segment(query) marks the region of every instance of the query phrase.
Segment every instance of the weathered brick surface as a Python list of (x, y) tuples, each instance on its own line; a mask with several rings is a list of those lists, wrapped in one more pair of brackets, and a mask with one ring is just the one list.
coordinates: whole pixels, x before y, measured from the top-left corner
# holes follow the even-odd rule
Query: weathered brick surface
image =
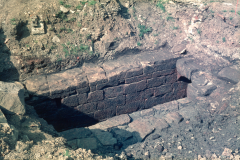
[(132, 102), (128, 104), (121, 106), (117, 106), (116, 111), (116, 115), (125, 114), (131, 113), (136, 111), (144, 107), (144, 103), (141, 101), (134, 101), (136, 102)]
[(142, 100), (143, 102), (144, 98), (144, 92), (136, 92), (138, 93), (127, 94), (126, 97), (126, 104), (128, 104), (135, 101), (141, 101)]
[(73, 109), (75, 109), (81, 112), (82, 113), (86, 113), (84, 114), (89, 113), (91, 113), (96, 111), (97, 109), (97, 103), (95, 102), (91, 102), (93, 103), (88, 103), (81, 105), (78, 106)]
[(147, 85), (146, 80), (142, 80), (142, 81), (134, 83), (128, 84), (125, 85), (125, 92), (123, 93), (128, 94), (135, 93), (141, 91), (142, 91), (147, 88)]
[(125, 84), (128, 84), (141, 81), (142, 80), (148, 79), (152, 78), (152, 74), (147, 74), (149, 75), (142, 75), (129, 78), (126, 78), (125, 80)]
[(157, 96), (155, 97), (162, 95), (163, 95), (167, 93), (172, 91), (172, 85), (171, 84), (167, 84), (165, 85), (161, 85), (163, 86), (156, 87), (154, 94), (154, 96)]
[(74, 107), (80, 104), (80, 103), (83, 104), (87, 102), (87, 94), (85, 93), (86, 94), (74, 95), (73, 95), (69, 97), (63, 98), (61, 101), (61, 103), (65, 105), (70, 107)]
[(157, 77), (169, 75), (174, 74), (172, 73), (176, 72), (176, 69), (167, 69), (169, 70), (157, 71), (152, 73), (152, 77), (154, 78)]
[(147, 80), (147, 84), (148, 88), (156, 87), (164, 84), (165, 82), (165, 77), (155, 77), (157, 78), (152, 78)]
[(175, 73), (176, 74), (168, 75), (166, 77), (166, 83), (173, 83), (177, 81), (177, 74)]
[(120, 95), (120, 96), (112, 98), (105, 99), (105, 100), (98, 103), (98, 110), (100, 110), (110, 108), (116, 108), (116, 106), (119, 106), (124, 105), (126, 100), (125, 95)]
[(105, 98), (110, 98), (117, 97), (119, 95), (123, 95), (124, 91), (124, 85), (120, 85), (118, 86), (113, 87), (109, 87), (105, 89), (104, 90), (104, 94)]
[(108, 109), (99, 110), (94, 113), (94, 117), (95, 119), (100, 121), (105, 119), (110, 118), (114, 116), (116, 116), (116, 108), (106, 108)]
[(103, 91), (101, 90), (96, 90), (98, 91), (90, 92), (88, 96), (88, 100), (86, 101), (90, 102), (94, 102), (98, 101), (103, 100)]

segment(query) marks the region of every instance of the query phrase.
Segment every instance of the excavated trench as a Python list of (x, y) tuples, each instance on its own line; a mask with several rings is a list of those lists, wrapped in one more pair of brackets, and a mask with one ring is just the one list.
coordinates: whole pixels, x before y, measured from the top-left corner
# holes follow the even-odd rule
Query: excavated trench
[(159, 51), (157, 52), (146, 52), (135, 55), (122, 56), (117, 59), (99, 64), (86, 63), (80, 68), (76, 68), (53, 74), (32, 77), (27, 79), (25, 82), (26, 87), (30, 94), (30, 98), (26, 100), (26, 104), (33, 105), (39, 116), (45, 119), (50, 125), (51, 123), (58, 132), (78, 127), (86, 127), (115, 116), (123, 114), (128, 114), (133, 112), (150, 108), (156, 105), (186, 97), (187, 84), (192, 82), (186, 78), (182, 77), (177, 73), (176, 62), (181, 58), (170, 54), (166, 51)]

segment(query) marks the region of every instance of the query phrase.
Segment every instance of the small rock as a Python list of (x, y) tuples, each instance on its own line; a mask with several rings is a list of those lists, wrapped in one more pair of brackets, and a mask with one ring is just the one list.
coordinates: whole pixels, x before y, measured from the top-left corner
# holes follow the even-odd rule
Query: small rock
[(164, 148), (163, 146), (159, 145), (155, 147), (160, 153), (163, 152)]
[(178, 54), (184, 54), (186, 51), (186, 44), (179, 44), (175, 46), (174, 46), (172, 50), (173, 53)]
[(173, 122), (178, 124), (180, 122), (184, 119), (183, 118), (179, 113), (175, 112), (171, 112), (167, 114), (165, 118), (165, 120), (169, 123), (173, 123)]
[(154, 134), (156, 135), (152, 135), (152, 140), (154, 140), (160, 137), (160, 135), (158, 134)]
[(60, 39), (56, 36), (54, 36), (52, 40), (52, 42), (56, 43), (56, 42), (60, 43)]
[(180, 146), (176, 147), (180, 150), (182, 149), (182, 146)]
[(60, 8), (60, 9), (63, 13), (67, 13), (68, 11), (68, 9), (61, 5)]
[(225, 148), (223, 152), (222, 151), (222, 156), (227, 156), (228, 157), (232, 156), (232, 150), (228, 148)]

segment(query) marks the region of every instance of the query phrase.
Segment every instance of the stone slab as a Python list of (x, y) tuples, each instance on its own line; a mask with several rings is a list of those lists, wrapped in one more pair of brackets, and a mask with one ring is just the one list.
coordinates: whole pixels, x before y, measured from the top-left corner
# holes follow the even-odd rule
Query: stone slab
[(90, 150), (98, 148), (97, 147), (97, 142), (96, 138), (85, 138), (81, 139), (77, 139), (77, 147), (79, 148), (83, 148), (89, 150), (90, 148)]
[(228, 67), (225, 68), (224, 68), (218, 73), (218, 77), (221, 79), (222, 79), (226, 81), (228, 81), (235, 84), (239, 82), (240, 80), (240, 72), (232, 68)]
[(68, 140), (69, 141), (75, 139), (79, 139), (86, 138), (92, 134), (92, 132), (87, 128), (76, 128), (68, 130), (61, 132), (60, 131), (61, 136), (62, 136)]
[(102, 145), (107, 146), (112, 146), (117, 143), (117, 139), (113, 137), (113, 135), (111, 133), (99, 130), (93, 130), (94, 133), (97, 138), (102, 144)]
[(123, 115), (116, 116), (109, 119), (105, 121), (99, 123), (95, 125), (88, 127), (88, 128), (92, 130), (93, 129), (98, 129), (105, 130), (109, 128), (115, 127), (116, 126), (128, 124), (131, 120), (129, 116), (126, 114), (121, 114)]

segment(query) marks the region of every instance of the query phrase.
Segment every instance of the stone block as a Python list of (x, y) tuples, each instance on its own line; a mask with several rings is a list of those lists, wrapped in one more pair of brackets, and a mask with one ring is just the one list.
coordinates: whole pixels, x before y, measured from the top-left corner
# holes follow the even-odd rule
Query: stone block
[(154, 128), (148, 120), (144, 119), (139, 119), (135, 120), (131, 123), (128, 125), (133, 131), (137, 132), (137, 139), (140, 141), (144, 140), (146, 137), (147, 136), (153, 132), (154, 130)]
[(144, 91), (142, 90), (146, 89), (147, 85), (146, 80), (142, 80), (142, 81), (134, 83), (128, 84), (125, 85), (125, 90), (124, 88), (125, 92), (123, 93), (127, 94), (136, 93), (134, 92)]
[(78, 148), (82, 148), (88, 150), (97, 149), (97, 142), (96, 138), (84, 138), (82, 139), (77, 139), (77, 146)]
[(105, 71), (102, 68), (95, 64), (91, 63), (84, 63), (82, 67), (82, 68), (88, 79), (90, 86), (90, 87), (92, 86), (96, 86), (98, 84), (106, 83), (108, 81), (106, 75)]
[(39, 96), (49, 96), (50, 94), (50, 90), (48, 85), (46, 76), (32, 76), (34, 77), (27, 78), (27, 81), (26, 79), (25, 84), (26, 88), (30, 94), (33, 94)]
[(177, 111), (179, 106), (178, 102), (176, 101), (173, 101), (169, 102), (162, 104), (157, 105), (153, 107), (157, 112), (158, 110), (158, 113), (160, 113), (164, 111), (173, 112), (173, 111)]
[(184, 90), (177, 91), (176, 95), (176, 99), (180, 99), (186, 97), (187, 95), (187, 90), (186, 89), (182, 89)]
[(120, 86), (109, 87), (105, 89), (104, 90), (104, 94), (105, 98), (111, 98), (116, 97), (120, 95), (123, 95), (124, 91), (124, 85), (118, 85)]
[(125, 78), (128, 78), (142, 75), (143, 73), (143, 68), (139, 68), (141, 67), (137, 68), (133, 68), (127, 71), (126, 74)]
[(171, 84), (175, 82), (177, 82), (177, 74), (175, 73), (176, 74), (168, 75), (166, 77), (166, 83), (171, 83)]
[(239, 82), (240, 80), (240, 72), (235, 69), (228, 67), (224, 68), (218, 73), (218, 78), (219, 78), (232, 83), (235, 84)]
[(165, 102), (167, 102), (171, 101), (176, 100), (176, 96), (178, 96), (173, 92), (168, 92), (170, 93), (166, 93), (164, 96)]
[(126, 100), (126, 99), (125, 95), (120, 95), (120, 96), (112, 98), (104, 99), (104, 101), (99, 102), (98, 105), (98, 110), (101, 110), (109, 108), (115, 108), (116, 106), (120, 106), (125, 104)]
[(181, 122), (183, 119), (183, 118), (179, 113), (175, 112), (171, 112), (169, 113), (165, 116), (165, 120), (170, 124), (173, 123), (177, 123), (177, 124)]
[(164, 84), (165, 82), (165, 77), (155, 77), (157, 78), (152, 78), (147, 80), (147, 87), (150, 88), (156, 87)]
[(76, 128), (68, 130), (61, 132), (60, 131), (60, 135), (67, 139), (68, 141), (76, 139), (80, 139), (89, 137), (92, 133), (88, 128)]
[(98, 131), (94, 131), (94, 133), (97, 138), (101, 143), (102, 145), (107, 146), (112, 146), (117, 143), (117, 139), (113, 137), (113, 136), (112, 134), (108, 132), (102, 131), (96, 130)]
[(90, 91), (90, 87), (88, 86), (86, 87), (80, 88), (76, 90), (77, 92), (77, 94), (81, 94), (86, 93)]
[(94, 113), (94, 118), (97, 120), (101, 121), (106, 119), (109, 118), (116, 116), (116, 108), (112, 107), (113, 108), (102, 109), (104, 110), (99, 110)]
[(96, 90), (98, 91), (91, 92), (88, 94), (88, 98), (87, 101), (90, 102), (96, 102), (102, 100), (103, 100), (103, 91), (101, 90)]
[(166, 70), (153, 72), (152, 75), (153, 78), (158, 77), (169, 75), (170, 75), (176, 72), (176, 69), (168, 69)]
[(147, 65), (149, 66), (145, 66), (143, 69), (143, 72), (145, 75), (152, 74), (155, 70), (153, 65)]
[(199, 68), (195, 61), (192, 59), (186, 58), (182, 58), (184, 59), (179, 59), (177, 62), (176, 66), (177, 68), (177, 72), (182, 76), (187, 78), (187, 79), (191, 80), (191, 78), (192, 74), (198, 71), (199, 71), (200, 66)]
[(134, 112), (144, 107), (144, 103), (141, 101), (134, 101), (136, 102), (132, 102), (128, 104), (121, 106), (117, 106), (116, 113), (116, 115), (126, 114)]
[(90, 102), (92, 103), (88, 103), (80, 105), (76, 107), (73, 108), (81, 112), (82, 113), (86, 113), (84, 114), (91, 113), (97, 111), (97, 103), (95, 102)]
[(71, 95), (73, 96), (63, 98), (61, 101), (62, 104), (67, 106), (70, 107), (74, 107), (80, 104), (83, 104), (87, 102), (87, 95), (85, 92), (85, 94)]
[(145, 100), (145, 104), (144, 108), (147, 109), (152, 107), (158, 104), (166, 103), (165, 102), (165, 98), (163, 97), (151, 97)]
[(72, 93), (76, 92), (76, 88), (77, 89), (83, 88), (88, 86), (88, 81), (85, 73), (79, 68), (75, 68), (66, 71), (54, 74), (49, 75), (47, 76), (47, 80), (50, 90), (50, 97), (53, 98), (58, 98), (62, 97), (67, 96), (68, 93)]
[(147, 99), (153, 96), (154, 96), (154, 88), (150, 88), (145, 90), (144, 91), (143, 99)]
[(97, 124), (89, 127), (89, 129), (94, 130), (92, 129), (97, 129), (106, 130), (106, 129), (118, 126), (127, 124), (131, 121), (130, 117), (126, 114), (124, 114), (110, 118), (105, 121), (100, 122)]
[(4, 82), (0, 81), (0, 108), (4, 114), (21, 114), (21, 115), (25, 114), (25, 103), (24, 94), (25, 90), (22, 84), (18, 82), (12, 83)]
[(145, 75), (135, 76), (130, 78), (126, 78), (125, 80), (125, 84), (127, 84), (141, 81), (142, 80), (148, 79), (152, 78), (152, 75), (150, 74), (147, 75), (143, 74)]
[(135, 101), (144, 101), (144, 97), (143, 99), (144, 95), (144, 91), (140, 92), (138, 92), (131, 94), (127, 94), (126, 97), (126, 104), (128, 104)]
[(165, 84), (167, 85), (163, 85), (155, 88), (154, 95), (155, 97), (163, 95), (169, 92), (172, 92), (173, 90), (172, 85), (170, 84)]

